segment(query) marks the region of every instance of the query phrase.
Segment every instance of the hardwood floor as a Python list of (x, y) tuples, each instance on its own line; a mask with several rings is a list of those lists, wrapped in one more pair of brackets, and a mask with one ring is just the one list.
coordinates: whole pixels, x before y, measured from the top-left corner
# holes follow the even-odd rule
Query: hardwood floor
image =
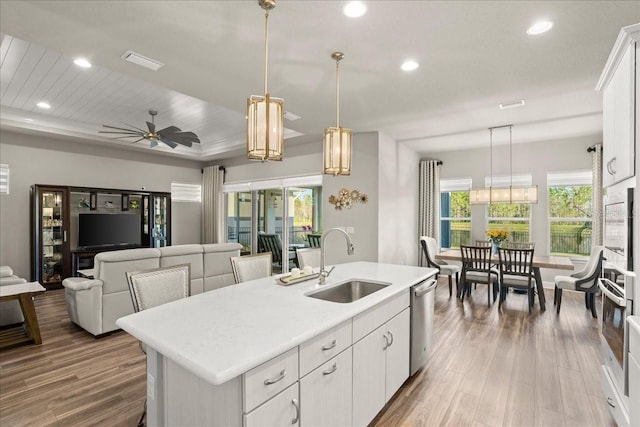
[[(536, 306), (531, 316), (527, 313), (526, 296), (511, 294), (500, 312), (495, 304), (487, 308), (485, 289), (481, 287), (463, 304), (448, 295), (447, 285), (442, 281), (436, 293), (434, 335), (434, 351), (428, 364), (412, 378), (407, 381), (372, 424), (376, 426), (420, 426), (424, 425), (483, 426), (612, 426), (599, 385), (599, 343), (597, 322), (584, 307), (582, 295), (565, 291), (561, 312), (558, 317), (552, 309), (552, 294), (547, 292), (548, 311), (540, 313)], [(36, 297), (36, 308), (44, 343), (0, 350), (0, 426), (85, 426), (90, 425), (135, 426), (142, 409), (145, 393), (145, 359), (136, 340), (122, 331), (97, 339), (71, 323), (67, 317), (63, 290), (55, 290)]]

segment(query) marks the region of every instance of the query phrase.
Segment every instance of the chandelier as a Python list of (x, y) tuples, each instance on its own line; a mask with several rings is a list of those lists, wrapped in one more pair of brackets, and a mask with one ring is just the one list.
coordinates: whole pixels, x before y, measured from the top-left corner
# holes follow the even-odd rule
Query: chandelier
[(350, 175), (351, 169), (351, 142), (352, 130), (340, 127), (339, 116), (339, 63), (344, 57), (343, 52), (334, 52), (330, 55), (336, 62), (336, 127), (329, 127), (324, 130), (323, 154), (324, 174), (333, 175)]
[[(538, 191), (537, 186), (513, 186), (512, 159), (512, 129), (513, 125), (505, 125), (490, 128), (490, 180), (489, 187), (473, 189), (469, 191), (469, 200), (470, 204), (514, 203), (538, 203)], [(492, 149), (493, 143), (493, 129), (509, 127), (509, 161), (510, 165), (509, 182), (509, 187), (493, 187), (493, 170), (492, 172), (493, 159)]]
[(284, 124), (284, 100), (280, 98), (274, 98), (269, 95), (267, 82), (268, 72), (268, 23), (269, 11), (276, 7), (276, 0), (257, 0), (260, 7), (265, 10), (265, 37), (264, 96), (251, 95), (247, 100), (247, 159), (264, 161), (271, 160), (282, 160), (283, 156)]

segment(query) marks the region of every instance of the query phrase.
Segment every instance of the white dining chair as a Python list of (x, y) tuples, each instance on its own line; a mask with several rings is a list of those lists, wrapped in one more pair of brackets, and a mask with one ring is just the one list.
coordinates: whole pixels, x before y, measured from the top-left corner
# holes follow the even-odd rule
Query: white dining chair
[(585, 304), (586, 308), (591, 310), (593, 318), (597, 318), (595, 302), (595, 295), (598, 290), (598, 279), (601, 274), (604, 257), (604, 246), (594, 246), (591, 250), (589, 259), (584, 269), (569, 276), (565, 276), (559, 275), (554, 277), (555, 286), (554, 295), (554, 303), (557, 307), (557, 313), (559, 314), (561, 305), (563, 289), (585, 292)]
[(312, 248), (300, 248), (296, 250), (298, 264), (301, 269), (307, 266), (314, 268), (320, 267), (321, 259), (321, 249), (318, 247), (314, 247)]
[(436, 241), (434, 238), (427, 236), (420, 236), (420, 243), (424, 254), (426, 258), (428, 267), (434, 268), (438, 269), (438, 274), (448, 276), (449, 293), (452, 297), (452, 276), (455, 275), (457, 293), (459, 293), (459, 279), (460, 267), (452, 264), (448, 264), (444, 261), (435, 259), (435, 256), (438, 252), (437, 248), (438, 246)]
[[(126, 272), (127, 281), (135, 313), (190, 296), (190, 264), (175, 265), (177, 266), (166, 267), (150, 270), (131, 272)], [(139, 427), (145, 426), (145, 422), (147, 403), (145, 398), (144, 409), (137, 425)], [(141, 349), (146, 355), (146, 348), (144, 343), (140, 342)]]
[(235, 281), (236, 284), (264, 277), (268, 277), (272, 275), (272, 256), (271, 252), (267, 252), (258, 254), (233, 257), (230, 258)]

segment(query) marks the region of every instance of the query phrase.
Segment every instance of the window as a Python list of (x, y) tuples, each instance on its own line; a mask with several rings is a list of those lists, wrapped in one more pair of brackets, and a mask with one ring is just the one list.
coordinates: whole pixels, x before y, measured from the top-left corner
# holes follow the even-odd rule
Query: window
[[(509, 240), (513, 242), (531, 242), (531, 237), (530, 223), (531, 213), (530, 204), (522, 203), (518, 204), (498, 203), (488, 205), (487, 220), (487, 229), (501, 229), (509, 231)], [(509, 175), (489, 177), (485, 178), (485, 186), (491, 185), (495, 188), (514, 186), (528, 186), (532, 185), (532, 178), (530, 174), (523, 174), (519, 175)]]
[(469, 201), (469, 190), (471, 187), (471, 178), (459, 178), (455, 179), (441, 179), (440, 183), (441, 195), (441, 248), (458, 248), (462, 245), (468, 245), (471, 241), (471, 207)]
[(171, 198), (173, 202), (194, 202), (201, 203), (201, 184), (186, 184), (182, 183), (172, 182), (171, 185)]
[(558, 255), (580, 255), (589, 256), (591, 245), (592, 208), (592, 171), (586, 171), (556, 172), (548, 172), (547, 177), (549, 211), (550, 253)]

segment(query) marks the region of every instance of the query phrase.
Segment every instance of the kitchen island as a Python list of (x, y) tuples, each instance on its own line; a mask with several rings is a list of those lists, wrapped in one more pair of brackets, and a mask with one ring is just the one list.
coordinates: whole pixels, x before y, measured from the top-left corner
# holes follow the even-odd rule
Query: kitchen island
[[(349, 425), (366, 425), (409, 375), (409, 289), (435, 275), (436, 269), (362, 262), (338, 265), (322, 287), (314, 280), (287, 286), (278, 285), (274, 276), (204, 293), (120, 318), (117, 325), (144, 343), (147, 349), (148, 425), (214, 425), (235, 426), (266, 425), (286, 420), (288, 424), (319, 425), (337, 422)], [(309, 293), (334, 286), (352, 278), (389, 284), (378, 291), (350, 303), (337, 303), (309, 297)]]

